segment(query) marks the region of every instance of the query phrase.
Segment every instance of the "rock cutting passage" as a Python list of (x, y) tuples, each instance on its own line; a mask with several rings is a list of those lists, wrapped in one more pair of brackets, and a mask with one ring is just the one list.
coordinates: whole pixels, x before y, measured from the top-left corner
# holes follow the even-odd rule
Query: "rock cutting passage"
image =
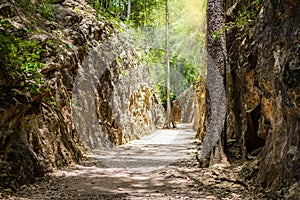
[[(279, 198), (300, 199), (300, 141), (299, 137), (300, 117), (300, 11), (299, 0), (225, 0), (34, 0), (1, 0), (0, 7), (0, 199), (211, 199), (274, 199)], [(179, 129), (158, 130), (175, 123), (194, 123), (180, 125)]]
[(236, 173), (238, 169), (232, 171), (219, 167), (208, 169), (200, 169), (195, 159), (195, 150), (199, 144), (194, 137), (195, 133), (191, 128), (193, 124), (178, 124), (179, 129), (165, 130), (157, 130), (152, 134), (124, 145), (109, 149), (98, 150), (85, 156), (81, 165), (76, 165), (50, 173), (47, 179), (32, 185), (24, 186), (15, 195), (5, 196), (2, 194), (1, 198), (14, 199), (34, 200), (45, 199), (120, 199), (221, 199), (246, 199), (250, 196), (245, 186), (240, 184), (236, 181)]

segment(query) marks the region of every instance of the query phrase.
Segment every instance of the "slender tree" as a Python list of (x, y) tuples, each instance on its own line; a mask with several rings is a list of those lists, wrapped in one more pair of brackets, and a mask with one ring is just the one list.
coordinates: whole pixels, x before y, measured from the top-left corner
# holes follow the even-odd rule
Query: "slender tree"
[(168, 0), (166, 0), (166, 36), (166, 54), (165, 52), (166, 58), (166, 76), (167, 100), (167, 110), (166, 127), (169, 128), (170, 128), (171, 112), (171, 108), (170, 91), (170, 60), (169, 43), (169, 21)]
[(147, 18), (146, 9), (146, 0), (143, 0), (143, 10), (142, 23), (142, 27), (143, 31), (146, 25), (146, 16)]
[(131, 12), (131, 0), (128, 0), (127, 14), (127, 20), (129, 21), (130, 20)]
[(124, 0), (121, 0), (121, 8), (122, 16), (124, 14), (125, 16), (125, 4)]

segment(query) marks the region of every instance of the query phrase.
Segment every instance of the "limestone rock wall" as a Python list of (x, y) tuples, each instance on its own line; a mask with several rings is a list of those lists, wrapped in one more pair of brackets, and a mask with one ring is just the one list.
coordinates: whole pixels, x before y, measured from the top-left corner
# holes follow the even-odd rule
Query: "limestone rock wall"
[(206, 97), (206, 92), (205, 83), (202, 81), (198, 82), (200, 83), (195, 84), (195, 91), (197, 95), (197, 102), (195, 110), (194, 124), (193, 125), (195, 131), (196, 129), (196, 138), (197, 138), (202, 142), (205, 134), (206, 128), (205, 122), (206, 112), (206, 100), (205, 95)]
[(235, 140), (239, 143), (241, 152), (240, 156), (243, 158), (249, 158), (258, 154), (259, 163), (256, 173), (256, 180), (265, 188), (267, 188), (274, 192), (295, 183), (300, 181), (300, 158), (299, 154), (300, 142), (299, 136), (300, 118), (299, 98), (300, 92), (300, 23), (300, 11), (299, 2), (290, 0), (286, 1), (264, 0), (259, 6), (255, 8), (246, 1), (239, 1), (230, 12), (227, 13), (227, 22), (232, 21), (233, 17), (239, 11), (248, 10), (248, 12), (257, 12), (257, 17), (255, 21), (252, 25), (240, 28), (234, 28), (231, 33), (227, 33), (227, 50), (228, 54), (227, 79), (227, 135), (230, 140)]
[[(4, 1), (0, 8), (0, 14), (2, 19), (7, 20), (14, 26), (8, 29), (1, 29), (1, 34), (7, 34), (27, 40), (36, 41), (44, 50), (41, 55), (41, 61), (47, 65), (38, 72), (43, 75), (42, 80), (43, 84), (38, 93), (32, 93), (20, 87), (20, 80), (10, 75), (5, 67), (7, 63), (1, 63), (0, 100), (1, 104), (0, 117), (0, 187), (10, 187), (14, 189), (20, 185), (31, 181), (37, 176), (41, 176), (55, 168), (74, 163), (79, 161), (82, 156), (82, 152), (78, 147), (80, 144), (78, 138), (77, 132), (72, 121), (71, 103), (72, 91), (74, 80), (80, 60), (84, 56), (85, 52), (84, 44), (89, 40), (94, 40), (95, 38), (89, 34), (89, 27), (84, 27), (83, 16), (78, 14), (74, 10), (75, 6), (81, 9), (91, 9), (79, 1), (65, 1), (61, 4), (57, 4), (53, 5), (53, 12), (54, 18), (50, 21), (43, 18), (39, 15), (34, 16), (30, 16), (23, 11), (18, 5), (19, 1), (13, 2)], [(29, 17), (35, 17), (37, 24), (30, 24)], [(35, 5), (28, 3), (28, 8)]]
[(140, 138), (143, 134), (148, 134), (159, 124), (165, 119), (157, 114), (159, 109), (164, 112), (153, 94), (149, 78), (150, 77), (149, 68), (142, 58), (140, 54), (139, 44), (135, 43), (129, 33), (124, 32), (115, 35), (109, 38), (91, 50), (79, 69), (76, 83), (73, 94), (76, 102), (73, 106), (73, 113), (75, 122), (81, 137), (85, 144), (91, 149), (109, 147), (118, 144), (123, 144), (131, 140)]
[(176, 110), (176, 108), (179, 110), (177, 115), (179, 115), (174, 119), (178, 122), (185, 123), (191, 123), (194, 121), (195, 117), (195, 109), (197, 108), (198, 104), (196, 96), (196, 94), (193, 87), (191, 87), (178, 96), (174, 103), (173, 104)]
[[(146, 65), (142, 65), (142, 58), (138, 54), (131, 41), (127, 41), (126, 36), (120, 36), (112, 24), (98, 14), (83, 0), (63, 0), (51, 5), (51, 10), (46, 17), (34, 11), (40, 1), (29, 1), (26, 5), (20, 6), (25, 1), (4, 1), (0, 6), (0, 17), (13, 25), (8, 28), (0, 27), (0, 33), (17, 37), (23, 40), (35, 41), (43, 48), (39, 62), (45, 63), (45, 67), (37, 72), (42, 73), (40, 91), (35, 94), (21, 87), (22, 77), (16, 78), (10, 74), (1, 53), (0, 67), (0, 187), (10, 187), (14, 189), (23, 184), (33, 181), (36, 176), (42, 176), (47, 172), (59, 167), (80, 161), (82, 154), (86, 150), (85, 145), (91, 148), (123, 143), (147, 133), (155, 126), (153, 122), (153, 107), (159, 107), (152, 93), (151, 88), (147, 83), (148, 73)], [(159, 124), (160, 120), (158, 115), (155, 122)]]

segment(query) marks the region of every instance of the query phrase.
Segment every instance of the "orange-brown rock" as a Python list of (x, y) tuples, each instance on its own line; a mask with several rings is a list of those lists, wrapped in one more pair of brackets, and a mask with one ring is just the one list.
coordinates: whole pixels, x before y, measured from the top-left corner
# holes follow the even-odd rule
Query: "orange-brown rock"
[[(227, 22), (234, 20), (233, 15), (240, 11), (250, 12), (257, 16), (253, 23), (240, 29), (234, 27), (227, 35), (227, 50), (228, 54), (227, 77), (227, 134), (229, 139), (234, 139), (239, 144), (243, 158), (261, 151), (258, 157), (259, 161), (255, 180), (265, 188), (273, 192), (280, 190), (282, 196), (288, 197), (287, 190), (282, 189), (300, 181), (300, 141), (299, 137), (300, 117), (299, 99), (300, 87), (300, 23), (300, 9), (298, 1), (281, 1), (271, 0), (269, 1), (262, 1), (256, 7), (246, 1), (240, 1), (228, 10)], [(234, 2), (227, 2), (228, 9)]]

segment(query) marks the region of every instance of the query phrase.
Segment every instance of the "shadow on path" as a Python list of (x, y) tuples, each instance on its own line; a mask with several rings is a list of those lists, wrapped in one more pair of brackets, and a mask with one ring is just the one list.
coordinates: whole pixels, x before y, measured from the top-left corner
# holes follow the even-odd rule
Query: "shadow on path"
[(243, 186), (233, 182), (221, 181), (225, 177), (235, 179), (235, 174), (231, 170), (219, 168), (205, 169), (198, 168), (198, 164), (195, 158), (196, 149), (199, 144), (194, 138), (194, 132), (191, 128), (191, 124), (181, 124), (178, 129), (164, 130), (157, 130), (152, 134), (127, 144), (110, 149), (94, 151), (85, 157), (81, 165), (75, 165), (55, 172), (49, 175), (47, 179), (32, 185), (24, 186), (15, 194), (11, 195), (8, 199), (36, 200), (47, 199), (67, 199), (78, 200), (101, 199), (107, 200), (114, 199), (118, 200), (125, 199), (133, 199), (140, 200), (151, 199), (155, 200), (178, 199), (248, 199), (248, 193)]

